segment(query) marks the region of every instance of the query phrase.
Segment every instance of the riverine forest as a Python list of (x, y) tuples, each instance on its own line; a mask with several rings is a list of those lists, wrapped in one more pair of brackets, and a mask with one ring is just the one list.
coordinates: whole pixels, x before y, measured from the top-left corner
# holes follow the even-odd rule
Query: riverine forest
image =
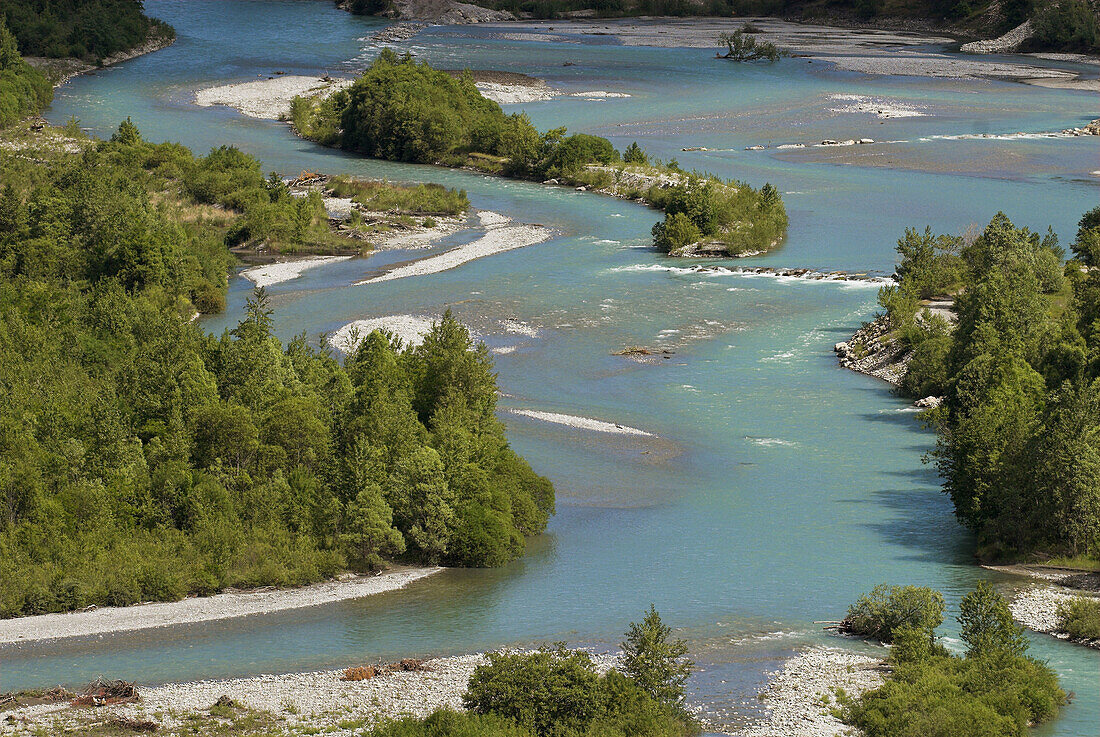
[(1100, 220), (1095, 93), (1100, 76), (1098, 8), (1091, 0), (859, 0), (304, 2), (257, 0), (10, 0), (0, 14), (0, 735), (345, 735), (357, 737), (820, 737), (1079, 737), (1100, 717)]

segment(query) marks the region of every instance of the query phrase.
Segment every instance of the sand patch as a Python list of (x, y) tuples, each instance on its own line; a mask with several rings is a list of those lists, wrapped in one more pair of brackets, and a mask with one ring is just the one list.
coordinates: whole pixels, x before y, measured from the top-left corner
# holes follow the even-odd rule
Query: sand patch
[(321, 256), (292, 261), (275, 263), (252, 267), (241, 272), (241, 275), (250, 280), (258, 287), (264, 287), (298, 278), (306, 271), (326, 264), (349, 259), (353, 256)]
[(212, 87), (200, 90), (195, 95), (195, 103), (200, 106), (207, 107), (219, 104), (232, 107), (242, 114), (254, 118), (278, 120), (289, 114), (293, 97), (304, 95), (327, 95), (351, 85), (354, 79), (326, 79), (307, 76), (287, 75), (267, 79)]

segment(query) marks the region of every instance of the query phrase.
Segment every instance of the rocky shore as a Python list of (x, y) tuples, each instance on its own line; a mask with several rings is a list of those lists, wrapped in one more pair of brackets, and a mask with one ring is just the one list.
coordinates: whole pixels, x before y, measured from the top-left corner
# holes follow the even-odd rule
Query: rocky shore
[(834, 737), (856, 733), (833, 714), (838, 688), (850, 697), (857, 697), (882, 685), (888, 670), (883, 660), (837, 648), (820, 646), (806, 649), (785, 663), (784, 667), (770, 678), (767, 687), (760, 694), (760, 698), (767, 706), (767, 715), (737, 734), (741, 737)]
[(912, 357), (912, 351), (890, 335), (891, 330), (888, 316), (881, 315), (858, 330), (848, 341), (837, 343), (834, 349), (841, 367), (881, 379), (896, 387), (900, 386)]
[[(1009, 565), (1005, 566), (985, 566), (987, 569), (1031, 578), (1032, 583), (1016, 589), (1009, 594), (1010, 608), (1015, 619), (1027, 628), (1037, 632), (1049, 634), (1060, 639), (1070, 639), (1059, 631), (1059, 608), (1080, 597), (1100, 598), (1100, 572), (1085, 572), (1077, 570), (1039, 565)], [(1100, 640), (1080, 643), (1100, 650)]]
[(104, 58), (99, 65), (91, 64), (77, 58), (64, 58), (58, 59), (42, 57), (25, 57), (26, 61), (45, 75), (56, 88), (76, 76), (121, 63), (168, 47), (175, 41), (175, 36), (159, 35), (152, 35), (142, 44), (131, 49), (121, 51)]

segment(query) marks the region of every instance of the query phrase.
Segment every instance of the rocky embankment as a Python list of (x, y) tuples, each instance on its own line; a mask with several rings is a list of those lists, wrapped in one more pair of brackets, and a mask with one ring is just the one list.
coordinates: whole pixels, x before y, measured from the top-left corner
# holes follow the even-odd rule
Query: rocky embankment
[(859, 329), (850, 340), (835, 344), (834, 349), (841, 367), (881, 379), (895, 386), (900, 386), (912, 357), (912, 351), (892, 336), (888, 316), (882, 315)]
[[(515, 20), (515, 16), (507, 11), (496, 10), (454, 0), (395, 0), (392, 10), (386, 14), (390, 17), (404, 21), (422, 21), (434, 24), (451, 25)], [(350, 10), (352, 4), (346, 1), (338, 4), (342, 9)]]
[(1030, 19), (997, 38), (963, 44), (960, 49), (963, 53), (978, 54), (1013, 53), (1034, 36), (1035, 32)]

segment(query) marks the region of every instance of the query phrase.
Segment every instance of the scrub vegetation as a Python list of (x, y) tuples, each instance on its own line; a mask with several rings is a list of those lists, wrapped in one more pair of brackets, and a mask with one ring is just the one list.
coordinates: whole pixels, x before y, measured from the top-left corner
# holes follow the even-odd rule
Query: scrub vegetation
[(666, 164), (652, 159), (634, 143), (622, 156), (606, 138), (581, 133), (568, 135), (565, 127), (539, 133), (524, 114), (506, 115), (497, 104), (481, 96), (468, 73), (459, 79), (386, 49), (351, 87), (323, 98), (295, 97), (291, 117), (296, 130), (307, 138), (381, 159), (471, 168), (496, 175), (576, 186), (621, 197), (640, 200), (666, 213), (666, 221), (653, 230), (657, 247), (672, 253), (685, 253), (698, 245), (702, 250), (733, 255), (766, 250), (783, 241), (788, 220), (778, 190), (769, 184), (757, 191), (744, 182), (728, 182), (704, 173), (683, 171), (674, 160)]
[[(928, 414), (940, 437), (933, 456), (960, 521), (976, 532), (981, 557), (991, 560), (1057, 556), (1096, 559), (1100, 554), (1100, 268), (1100, 211), (1099, 207), (1084, 215), (1072, 247), (1073, 257), (1063, 266), (1064, 253), (1052, 231), (1044, 236), (1015, 226), (1001, 213), (975, 238), (959, 238), (909, 231), (899, 243), (899, 286), (884, 288), (879, 296), (896, 334), (915, 349), (902, 388), (917, 396), (943, 395), (943, 405)], [(954, 298), (957, 326), (920, 312), (920, 299), (937, 296)]]
[(962, 600), (958, 620), (966, 650), (963, 656), (954, 655), (938, 642), (935, 630), (942, 621), (943, 600), (939, 592), (917, 587), (880, 587), (854, 605), (848, 615), (860, 618), (873, 633), (888, 633), (890, 674), (884, 685), (855, 699), (841, 698), (840, 717), (869, 737), (1024, 737), (1032, 725), (1053, 719), (1066, 700), (1055, 673), (1045, 664), (1027, 656), (1028, 643), (1022, 629), (1013, 620), (1006, 601), (987, 583), (982, 582)]
[(687, 650), (684, 641), (671, 639), (671, 631), (652, 607), (642, 622), (632, 624), (622, 645), (626, 656), (622, 672), (611, 670), (600, 676), (589, 653), (567, 649), (562, 645), (532, 653), (490, 653), (488, 664), (476, 668), (463, 699), (466, 714), (442, 709), (422, 720), (411, 718), (389, 723), (370, 732), (371, 737), (460, 737), (688, 737), (699, 733), (699, 726), (684, 707), (684, 681), (694, 665), (683, 656)]
[(226, 246), (261, 241), (286, 252), (326, 250), (333, 238), (318, 195), (295, 199), (277, 177), (264, 178), (259, 161), (226, 146), (198, 158), (177, 144), (151, 144), (126, 120), (109, 141), (66, 139), (81, 154), (23, 148), (0, 153), (0, 413), (0, 617), (209, 594), (228, 586), (293, 585), (324, 579), (346, 569), (369, 570), (389, 559), (475, 566), (498, 566), (522, 554), (526, 536), (542, 532), (554, 507), (553, 488), (510, 449), (495, 414), (496, 386), (490, 358), (448, 314), (418, 347), (408, 349), (387, 334), (372, 333), (342, 365), (301, 336), (285, 343), (274, 336), (274, 317), (262, 289), (251, 298), (244, 320), (220, 336), (207, 335), (190, 321), (195, 312), (216, 312), (224, 308), (227, 270), (234, 260)]

